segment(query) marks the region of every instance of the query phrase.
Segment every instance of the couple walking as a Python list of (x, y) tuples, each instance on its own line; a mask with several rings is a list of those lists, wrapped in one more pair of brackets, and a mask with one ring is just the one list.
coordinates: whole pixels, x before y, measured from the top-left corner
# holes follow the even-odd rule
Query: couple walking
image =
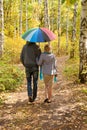
[[(52, 49), (50, 45), (46, 44), (44, 47), (44, 51), (45, 52), (41, 53), (41, 50), (37, 44), (33, 42), (29, 42), (27, 41), (22, 50), (20, 58), (23, 65), (24, 65), (25, 69), (26, 76), (27, 82), (27, 89), (29, 100), (29, 102), (34, 102), (37, 96), (38, 82), (39, 66), (43, 67), (42, 68), (42, 71), (44, 80), (45, 88), (45, 97), (44, 102), (51, 103), (52, 99), (52, 93), (53, 79), (54, 75), (57, 75), (56, 65), (55, 61), (55, 57), (54, 54), (53, 54), (51, 49)], [(32, 85), (33, 83), (33, 87)]]

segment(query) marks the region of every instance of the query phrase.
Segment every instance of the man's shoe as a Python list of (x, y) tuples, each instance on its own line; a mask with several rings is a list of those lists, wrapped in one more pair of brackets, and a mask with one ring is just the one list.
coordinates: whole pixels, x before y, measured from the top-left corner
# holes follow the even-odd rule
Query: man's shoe
[(29, 102), (33, 102), (33, 101), (32, 97), (29, 97)]

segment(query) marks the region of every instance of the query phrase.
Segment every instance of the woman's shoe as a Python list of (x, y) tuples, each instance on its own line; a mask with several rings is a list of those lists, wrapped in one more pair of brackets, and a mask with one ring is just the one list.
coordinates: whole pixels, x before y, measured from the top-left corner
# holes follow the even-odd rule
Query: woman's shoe
[(52, 101), (48, 99), (47, 102), (47, 103), (51, 103)]
[(45, 104), (48, 100), (48, 99), (47, 97), (44, 101)]
[(33, 101), (32, 97), (29, 97), (29, 102), (33, 102)]

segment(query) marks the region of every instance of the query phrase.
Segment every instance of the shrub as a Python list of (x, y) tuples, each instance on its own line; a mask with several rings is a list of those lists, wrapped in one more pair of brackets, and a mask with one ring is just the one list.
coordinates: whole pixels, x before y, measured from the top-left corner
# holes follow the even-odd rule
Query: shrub
[(6, 37), (5, 43), (4, 46), (4, 51), (2, 59), (7, 62), (10, 63), (19, 63), (20, 61), (20, 53), (22, 48), (26, 41), (23, 41), (21, 38), (17, 39), (13, 39)]
[(18, 68), (18, 67), (13, 65), (0, 62), (0, 91), (10, 90), (14, 90), (21, 85), (24, 78), (24, 72)]
[(73, 58), (75, 59), (69, 59), (66, 63), (64, 70), (64, 75), (68, 78), (66, 79), (73, 80), (78, 80), (79, 67), (78, 62), (79, 61), (78, 58)]

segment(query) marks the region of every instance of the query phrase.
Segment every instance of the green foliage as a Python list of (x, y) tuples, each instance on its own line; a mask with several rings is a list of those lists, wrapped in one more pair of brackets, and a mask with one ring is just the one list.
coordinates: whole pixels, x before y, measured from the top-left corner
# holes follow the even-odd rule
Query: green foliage
[(70, 0), (70, 3), (73, 4), (76, 2), (80, 1), (78, 0)]
[[(70, 48), (69, 48), (71, 53), (74, 53), (74, 57), (72, 58), (80, 56), (79, 55), (79, 43), (78, 39), (73, 42), (70, 42)], [(73, 54), (70, 54), (70, 58), (71, 56)]]
[(4, 103), (3, 102), (6, 98), (5, 99), (5, 95), (2, 91), (2, 93), (0, 93), (0, 105)]
[(13, 39), (6, 37), (4, 48), (4, 53), (2, 59), (3, 60), (5, 61), (3, 62), (7, 61), (5, 62), (12, 63), (19, 63), (20, 61), (20, 53), (22, 48), (25, 41), (24, 42), (21, 38), (17, 39)]
[(79, 59), (77, 58), (72, 58), (74, 59), (69, 59), (66, 63), (64, 70), (64, 75), (68, 78), (66, 79), (73, 80), (78, 80), (79, 66), (78, 65)]
[[(5, 57), (4, 58), (8, 59), (9, 62), (18, 63), (19, 63), (20, 59), (19, 60), (20, 54), (21, 49), (24, 41), (20, 40), (19, 31), (20, 26), (19, 25), (20, 5), (20, 1), (16, 0), (17, 1), (10, 1), (5, 0), (4, 3), (4, 28), (5, 26), (4, 31), (6, 40), (4, 45), (5, 51), (4, 50), (5, 54), (4, 52)], [(70, 5), (69, 6), (69, 13), (68, 11), (69, 17), (68, 33), (69, 35), (69, 46), (70, 46), (71, 37), (72, 33), (72, 28), (73, 16), (73, 12), (74, 4), (73, 4), (76, 0), (63, 0), (60, 2), (65, 3), (61, 5), (61, 40), (60, 51), (64, 56), (66, 49), (66, 19), (67, 7), (66, 5), (67, 1)], [(41, 2), (41, 4), (38, 4), (38, 1), (31, 2), (33, 1), (29, 0), (27, 1), (28, 3), (27, 7), (28, 9), (27, 19), (28, 21), (28, 27), (30, 28), (38, 26), (44, 26), (44, 2)], [(55, 36), (58, 36), (57, 31), (58, 27), (58, 22), (57, 24), (58, 16), (58, 0), (52, 1), (49, 0), (48, 6), (48, 10), (50, 21), (50, 29), (55, 32), (57, 32)], [(22, 11), (22, 33), (26, 31), (26, 1), (23, 1), (22, 4)], [(79, 35), (79, 31), (80, 17), (80, 10), (81, 6), (79, 1), (78, 3), (78, 7), (77, 22), (77, 26), (76, 31), (77, 29), (77, 35)], [(58, 41), (57, 37), (55, 42), (54, 40), (55, 46), (55, 47), (53, 46), (54, 51), (57, 53), (58, 47), (57, 43)], [(79, 40), (79, 37), (77, 37), (77, 40)], [(70, 48), (67, 50), (70, 51)], [(6, 38), (9, 37), (11, 38)], [(16, 16), (16, 20), (15, 18)]]
[(81, 91), (87, 95), (87, 89), (85, 88), (84, 87)]
[(16, 66), (9, 64), (3, 63), (1, 60), (0, 65), (0, 91), (10, 90), (14, 90), (21, 85), (24, 78), (24, 74), (22, 70), (21, 70)]
[(86, 75), (87, 73), (87, 65), (86, 63), (83, 67), (83, 69), (82, 74)]
[(80, 1), (78, 0), (61, 0), (62, 5), (64, 2), (65, 2), (69, 4), (75, 4), (73, 3)]
[[(64, 34), (62, 37), (61, 35), (61, 39), (60, 52), (60, 56), (67, 54), (66, 53), (66, 45), (65, 47), (66, 43), (65, 45), (66, 41)], [(58, 51), (57, 47), (58, 49), (58, 42), (57, 41), (58, 39), (56, 37), (56, 40), (50, 42), (51, 46), (52, 46), (52, 50), (55, 55), (57, 55)], [(44, 45), (48, 43), (44, 43), (42, 44), (41, 42), (40, 46), (42, 51), (44, 51)], [(55, 32), (55, 34), (56, 34), (56, 33)]]
[(66, 0), (61, 0), (62, 5), (65, 1)]
[(0, 106), (3, 102), (3, 100), (0, 96)]
[[(23, 46), (24, 43), (25, 45), (25, 41), (23, 41), (19, 35), (19, 28), (20, 28), (19, 24), (20, 6), (20, 1), (18, 0), (14, 1), (4, 0), (4, 27), (5, 39), (4, 50), (4, 54), (2, 58), (2, 59), (6, 65), (8, 63), (12, 64), (17, 63), (15, 64), (20, 63), (20, 53)], [(78, 8), (77, 19), (76, 36), (76, 40), (75, 44), (71, 43), (72, 31), (73, 13), (74, 6), (74, 2), (76, 2), (76, 0), (62, 0), (61, 11), (61, 42), (59, 50), (60, 50), (60, 55), (65, 55), (66, 53), (66, 20), (67, 14), (66, 16), (67, 10), (67, 8), (66, 3), (68, 6), (69, 10), (68, 15), (69, 13), (69, 20), (68, 31), (69, 37), (68, 49), (68, 53), (74, 49), (75, 51), (75, 56), (79, 55), (78, 53), (79, 33), (80, 19), (81, 1), (78, 0)], [(38, 26), (44, 26), (44, 2), (41, 2), (41, 4), (38, 4), (38, 1), (31, 2), (33, 1), (29, 0), (28, 1), (28, 6), (27, 4), (28, 12), (27, 16), (28, 22), (28, 27), (30, 28)], [(50, 29), (55, 32), (56, 36), (56, 40), (52, 41), (51, 44), (53, 48), (53, 52), (56, 54), (57, 54), (58, 48), (58, 26), (58, 22), (57, 24), (58, 18), (58, 0), (52, 1), (49, 0), (48, 6), (48, 10), (50, 21)], [(24, 0), (22, 3), (22, 24), (22, 28), (23, 32), (26, 31), (26, 1)], [(70, 63), (71, 66), (68, 65), (66, 69), (67, 76), (68, 75), (70, 74), (67, 72), (72, 71), (69, 73), (74, 73), (72, 74), (77, 73), (74, 69), (75, 72), (73, 72), (73, 68), (72, 68), (74, 65)], [(13, 79), (11, 80), (7, 82), (13, 82), (15, 85), (15, 81)], [(44, 42), (41, 46), (41, 47), (43, 51)], [(2, 83), (2, 89), (4, 90), (5, 88)], [(3, 81), (1, 82), (6, 82), (4, 81)], [(78, 64), (77, 67), (78, 69)]]

